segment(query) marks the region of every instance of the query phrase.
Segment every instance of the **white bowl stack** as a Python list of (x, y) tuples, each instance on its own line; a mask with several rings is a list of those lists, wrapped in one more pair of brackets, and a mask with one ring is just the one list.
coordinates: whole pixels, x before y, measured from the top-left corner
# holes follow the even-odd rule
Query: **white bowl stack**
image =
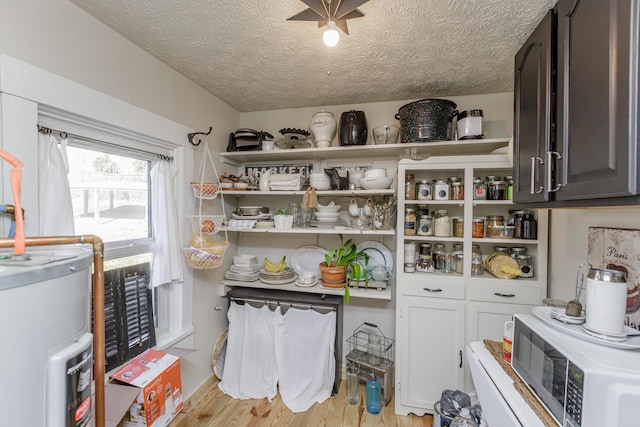
[(330, 181), (329, 176), (324, 173), (311, 173), (310, 176), (310, 186), (318, 190), (330, 190)]

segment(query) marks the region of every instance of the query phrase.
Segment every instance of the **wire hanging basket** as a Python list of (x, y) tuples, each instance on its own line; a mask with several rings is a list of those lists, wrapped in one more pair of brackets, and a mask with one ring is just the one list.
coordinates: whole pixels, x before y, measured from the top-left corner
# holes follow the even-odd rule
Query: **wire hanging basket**
[[(349, 355), (357, 360), (370, 361), (376, 358), (380, 358), (374, 364), (376, 365), (393, 362), (393, 348), (394, 340), (385, 336), (377, 325), (367, 322), (363, 322), (347, 340), (350, 346)], [(372, 351), (375, 347), (376, 351)]]
[[(194, 269), (209, 269), (216, 268), (222, 265), (225, 253), (229, 245), (227, 231), (224, 225), (226, 215), (223, 197), (221, 194), (221, 203), (222, 215), (211, 215), (203, 214), (203, 200), (214, 199), (220, 194), (220, 185), (217, 181), (218, 174), (208, 147), (208, 140), (205, 139), (203, 149), (204, 151), (198, 172), (199, 182), (191, 182), (196, 206), (197, 214), (189, 216), (192, 230), (190, 245), (183, 248), (188, 266)], [(214, 182), (205, 182), (205, 173), (209, 163), (216, 181)], [(224, 240), (213, 238), (220, 230), (224, 230)]]

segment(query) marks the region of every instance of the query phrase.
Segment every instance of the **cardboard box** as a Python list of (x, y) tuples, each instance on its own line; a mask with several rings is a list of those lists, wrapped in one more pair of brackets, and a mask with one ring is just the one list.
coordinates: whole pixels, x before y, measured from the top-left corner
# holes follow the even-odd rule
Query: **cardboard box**
[(183, 407), (180, 368), (180, 361), (178, 357), (153, 349), (149, 349), (124, 365), (109, 377), (115, 382), (128, 385), (140, 389), (123, 420), (123, 427), (166, 427)]

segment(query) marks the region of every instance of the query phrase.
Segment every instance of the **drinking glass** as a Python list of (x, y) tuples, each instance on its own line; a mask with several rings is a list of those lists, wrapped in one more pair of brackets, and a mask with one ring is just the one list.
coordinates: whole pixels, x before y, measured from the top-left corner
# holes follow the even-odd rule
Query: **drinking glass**
[(359, 368), (356, 364), (352, 363), (348, 363), (346, 367), (347, 391), (347, 395), (348, 403), (354, 405), (359, 403), (359, 395), (358, 391), (359, 377)]
[(369, 363), (374, 366), (381, 365), (382, 361), (383, 344), (381, 338), (377, 336), (370, 335), (368, 339), (368, 344), (367, 351), (369, 354)]
[(301, 208), (300, 204), (295, 203), (291, 203), (289, 206), (291, 213), (293, 217), (293, 227), (295, 228), (299, 228), (303, 226), (302, 221)]

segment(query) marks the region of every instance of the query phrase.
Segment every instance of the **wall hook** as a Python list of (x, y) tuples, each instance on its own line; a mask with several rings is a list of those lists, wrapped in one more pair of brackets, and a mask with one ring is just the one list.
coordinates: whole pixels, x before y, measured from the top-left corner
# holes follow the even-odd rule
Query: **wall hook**
[(195, 143), (194, 140), (197, 135), (199, 135), (208, 136), (212, 131), (212, 127), (210, 127), (208, 132), (200, 132), (188, 133), (188, 139), (191, 144), (195, 146), (201, 145), (200, 144), (202, 140), (201, 138), (197, 139)]

